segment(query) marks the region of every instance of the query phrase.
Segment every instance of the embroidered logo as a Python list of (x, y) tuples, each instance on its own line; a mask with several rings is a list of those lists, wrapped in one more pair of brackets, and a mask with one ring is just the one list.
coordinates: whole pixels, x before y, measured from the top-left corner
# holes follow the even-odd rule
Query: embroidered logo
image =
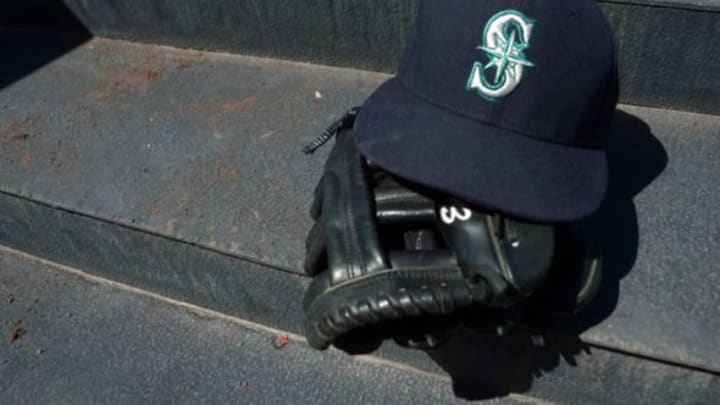
[(494, 15), (488, 22), (485, 28), (481, 45), (476, 48), (483, 51), (490, 61), (485, 64), (477, 60), (473, 66), (466, 87), (466, 91), (473, 91), (480, 96), (490, 101), (495, 101), (510, 94), (522, 81), (524, 68), (535, 66), (525, 57), (524, 50), (528, 49), (534, 23), (535, 22), (516, 10), (505, 10)]

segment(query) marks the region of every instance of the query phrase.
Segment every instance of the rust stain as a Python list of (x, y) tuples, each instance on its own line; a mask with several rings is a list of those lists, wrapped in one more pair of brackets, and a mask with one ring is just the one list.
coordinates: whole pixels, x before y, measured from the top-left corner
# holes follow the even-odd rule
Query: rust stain
[(40, 118), (36, 116), (26, 116), (26, 117), (11, 119), (0, 122), (0, 153), (5, 152), (15, 153), (18, 148), (23, 148), (23, 145), (29, 144), (29, 142), (34, 136), (40, 126), (41, 122)]
[(39, 157), (37, 154), (33, 153), (24, 154), (20, 161), (21, 164), (26, 167), (32, 166), (38, 159)]
[(200, 52), (173, 49), (155, 45), (137, 44), (130, 46), (115, 41), (98, 39), (93, 44), (94, 54), (99, 65), (104, 67), (100, 72), (99, 81), (95, 88), (86, 94), (88, 98), (101, 101), (134, 89), (147, 87), (159, 80), (166, 74), (176, 70), (184, 69), (201, 62), (205, 61), (205, 56)]
[(16, 341), (26, 334), (27, 332), (24, 328), (17, 326), (12, 332), (9, 339), (11, 343)]
[(274, 347), (277, 349), (281, 349), (285, 347), (290, 343), (290, 339), (288, 335), (286, 334), (282, 334), (277, 336), (274, 342)]
[(27, 117), (14, 119), (0, 123), (0, 133), (8, 137), (10, 141), (17, 143), (23, 142), (29, 138), (33, 132), (37, 130), (40, 125), (41, 121), (40, 117), (36, 116), (25, 116)]
[(189, 112), (201, 114), (205, 116), (212, 116), (226, 113), (237, 112), (245, 112), (254, 106), (257, 102), (257, 98), (253, 96), (248, 96), (238, 101), (218, 100), (210, 100), (193, 103), (187, 106), (185, 110)]
[(224, 103), (222, 106), (222, 109), (229, 112), (240, 112), (245, 111), (252, 107), (256, 102), (256, 98), (252, 96), (248, 96), (237, 102)]
[(211, 161), (206, 163), (196, 162), (193, 168), (196, 173), (200, 174), (199, 178), (208, 179), (217, 178), (225, 182), (235, 182), (240, 176), (240, 172), (237, 166), (237, 160), (234, 153), (230, 152), (226, 152)]
[(11, 137), (11, 140), (17, 142), (21, 142), (26, 140), (30, 135), (27, 133), (19, 133), (21, 134), (16, 134)]
[[(204, 211), (197, 208), (213, 204), (219, 193), (224, 193), (233, 188), (239, 187), (238, 180), (242, 177), (243, 173), (237, 162), (237, 150), (230, 149), (214, 157), (208, 158), (197, 158), (191, 162), (181, 171), (175, 175), (178, 186), (164, 193), (146, 209), (149, 215), (154, 215), (152, 222), (158, 231), (168, 234), (174, 234), (177, 230), (178, 219), (182, 220), (186, 218), (202, 218)], [(207, 231), (211, 234), (215, 229)], [(239, 244), (234, 248), (239, 249)]]
[(239, 176), (237, 169), (229, 167), (219, 168), (219, 170), (221, 178), (225, 181), (231, 181), (236, 180)]
[(51, 143), (44, 142), (41, 138), (36, 139), (46, 123), (41, 116), (28, 116), (19, 118), (0, 121), (0, 153), (5, 154), (7, 158), (25, 167), (30, 167), (46, 159), (57, 170), (70, 164), (72, 166), (81, 159), (76, 146), (64, 144), (62, 140), (58, 140)]
[(77, 149), (77, 146), (71, 145), (73, 144), (68, 145), (62, 142), (62, 140), (57, 140), (49, 150), (48, 155), (51, 165), (57, 170), (66, 169), (77, 167), (78, 164), (82, 162), (80, 154)]
[(160, 209), (161, 210), (159, 206), (155, 204), (151, 204), (153, 205), (148, 206), (146, 210), (147, 215), (150, 216), (154, 216), (160, 213)]
[(195, 64), (195, 61), (185, 60), (181, 60), (177, 62), (175, 68), (179, 70), (182, 70), (187, 68)]
[(222, 122), (234, 118), (236, 113), (245, 113), (251, 111), (257, 104), (258, 99), (254, 96), (248, 96), (238, 100), (205, 100), (192, 103), (185, 106), (184, 111), (189, 114), (193, 114), (199, 122), (203, 122), (210, 127), (209, 134), (213, 134), (212, 129)]
[(133, 66), (121, 66), (104, 72), (98, 85), (87, 95), (96, 100), (104, 100), (132, 89), (146, 87), (157, 81), (166, 71), (166, 67), (154, 67), (148, 68)]
[(175, 231), (178, 220), (174, 218), (172, 219), (171, 219), (166, 222), (164, 231), (169, 234), (173, 234)]
[(157, 71), (147, 71), (145, 75), (145, 81), (149, 83), (154, 81), (158, 78), (159, 74), (159, 72)]

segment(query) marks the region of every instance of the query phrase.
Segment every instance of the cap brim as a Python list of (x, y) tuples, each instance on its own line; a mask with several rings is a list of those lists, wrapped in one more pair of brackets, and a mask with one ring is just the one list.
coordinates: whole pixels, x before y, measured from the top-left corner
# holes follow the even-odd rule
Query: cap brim
[(532, 220), (551, 222), (566, 222), (586, 218), (598, 209), (606, 193), (608, 180), (607, 158), (604, 150), (574, 147), (545, 142), (473, 120), (432, 104), (408, 91), (397, 79), (391, 79), (380, 87), (365, 103), (356, 121), (356, 138), (361, 152), (375, 165), (403, 178), (452, 195), (473, 204)]

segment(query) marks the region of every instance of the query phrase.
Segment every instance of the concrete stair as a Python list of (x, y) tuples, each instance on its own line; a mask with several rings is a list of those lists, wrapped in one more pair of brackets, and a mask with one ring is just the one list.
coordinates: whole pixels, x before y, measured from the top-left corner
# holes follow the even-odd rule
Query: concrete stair
[[(300, 403), (327, 404), (396, 403), (411, 399), (417, 404), (466, 403), (455, 396), (446, 376), (415, 371), (401, 365), (365, 357), (349, 357), (336, 350), (319, 354), (292, 335), (255, 324), (239, 321), (216, 313), (89, 277), (70, 269), (0, 248), (0, 296), (3, 300), (0, 324), (3, 340), (0, 344), (0, 399), (26, 403), (89, 403), (98, 404), (143, 403)], [(534, 403), (534, 398), (514, 394), (502, 402), (510, 404)]]
[[(0, 26), (31, 26), (51, 27), (54, 31), (90, 33), (98, 36), (197, 49), (220, 51), (387, 72), (395, 71), (403, 46), (407, 29), (411, 23), (419, 0), (327, 0), (311, 1), (277, 0), (189, 1), (135, 0), (26, 0), (9, 5), (0, 18)], [(696, 112), (720, 114), (720, 69), (714, 68), (720, 64), (720, 45), (716, 39), (720, 31), (720, 3), (716, 0), (598, 0), (615, 28), (622, 82), (622, 101), (629, 104)]]
[[(7, 63), (0, 65), (0, 244), (9, 248), (0, 275), (31, 295), (39, 295), (48, 261), (92, 275), (268, 328), (302, 335), (301, 298), (309, 280), (300, 273), (304, 236), (310, 225), (306, 212), (327, 148), (308, 158), (299, 149), (348, 107), (360, 104), (389, 75), (377, 72), (88, 37), (88, 33), (182, 46), (247, 53), (391, 71), (413, 8), (411, 2), (289, 2), (276, 8), (262, 2), (241, 2), (226, 11), (224, 25), (208, 28), (219, 16), (210, 5), (153, 2), (152, 12), (142, 13), (140, 2), (68, 2), (58, 5), (81, 25), (56, 22), (52, 33), (16, 27), (0, 30), (0, 48)], [(720, 214), (716, 179), (720, 171), (720, 116), (690, 112), (720, 113), (720, 70), (711, 68), (717, 43), (703, 39), (720, 27), (717, 2), (699, 0), (602, 2), (618, 30), (626, 101), (614, 119), (610, 145), (611, 191), (602, 215), (609, 226), (608, 255), (602, 295), (573, 325), (558, 325), (548, 331), (545, 347), (534, 346), (528, 335), (502, 341), (459, 329), (445, 348), (432, 352), (410, 351), (387, 341), (372, 355), (415, 376), (451, 375), (456, 396), (477, 399), (521, 393), (530, 397), (505, 397), (510, 401), (550, 401), (580, 403), (710, 403), (719, 396), (720, 296), (720, 227), (712, 220)], [(674, 66), (659, 42), (671, 41), (675, 29), (701, 41), (682, 47), (683, 63)], [(336, 34), (326, 35), (326, 19), (309, 19), (326, 3), (336, 6)], [(83, 301), (76, 289), (47, 291), (47, 303), (65, 294), (75, 295), (85, 308), (103, 308), (102, 298)], [(351, 36), (388, 44), (369, 47), (349, 57)], [(0, 397), (19, 398), (17, 386), (27, 374), (0, 388)], [(315, 20), (317, 33), (277, 46)], [(168, 325), (177, 319), (164, 313), (136, 321)], [(675, 21), (662, 36), (651, 30), (656, 21)], [(49, 327), (45, 335), (62, 340), (70, 335)], [(424, 398), (424, 391), (412, 389), (407, 401)], [(241, 25), (248, 14), (257, 16), (257, 25)], [(232, 27), (244, 27), (234, 36), (221, 34)], [(344, 358), (331, 367), (355, 367)], [(393, 19), (383, 30), (378, 15)], [(303, 348), (299, 364), (313, 357)], [(696, 64), (700, 46), (709, 54)], [(225, 345), (203, 334), (209, 345)], [(18, 250), (41, 259), (18, 256)], [(302, 372), (292, 367), (285, 376)], [(175, 338), (166, 342), (183, 347)], [(644, 40), (630, 43), (642, 33)]]

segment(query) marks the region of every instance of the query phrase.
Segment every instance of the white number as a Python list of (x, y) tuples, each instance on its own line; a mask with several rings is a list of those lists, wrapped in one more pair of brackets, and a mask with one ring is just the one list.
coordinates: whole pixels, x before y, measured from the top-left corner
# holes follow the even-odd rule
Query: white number
[(470, 209), (462, 207), (459, 209), (456, 207), (441, 207), (440, 211), (440, 215), (443, 222), (448, 225), (452, 224), (457, 220), (466, 221), (470, 219), (472, 215), (472, 211)]

